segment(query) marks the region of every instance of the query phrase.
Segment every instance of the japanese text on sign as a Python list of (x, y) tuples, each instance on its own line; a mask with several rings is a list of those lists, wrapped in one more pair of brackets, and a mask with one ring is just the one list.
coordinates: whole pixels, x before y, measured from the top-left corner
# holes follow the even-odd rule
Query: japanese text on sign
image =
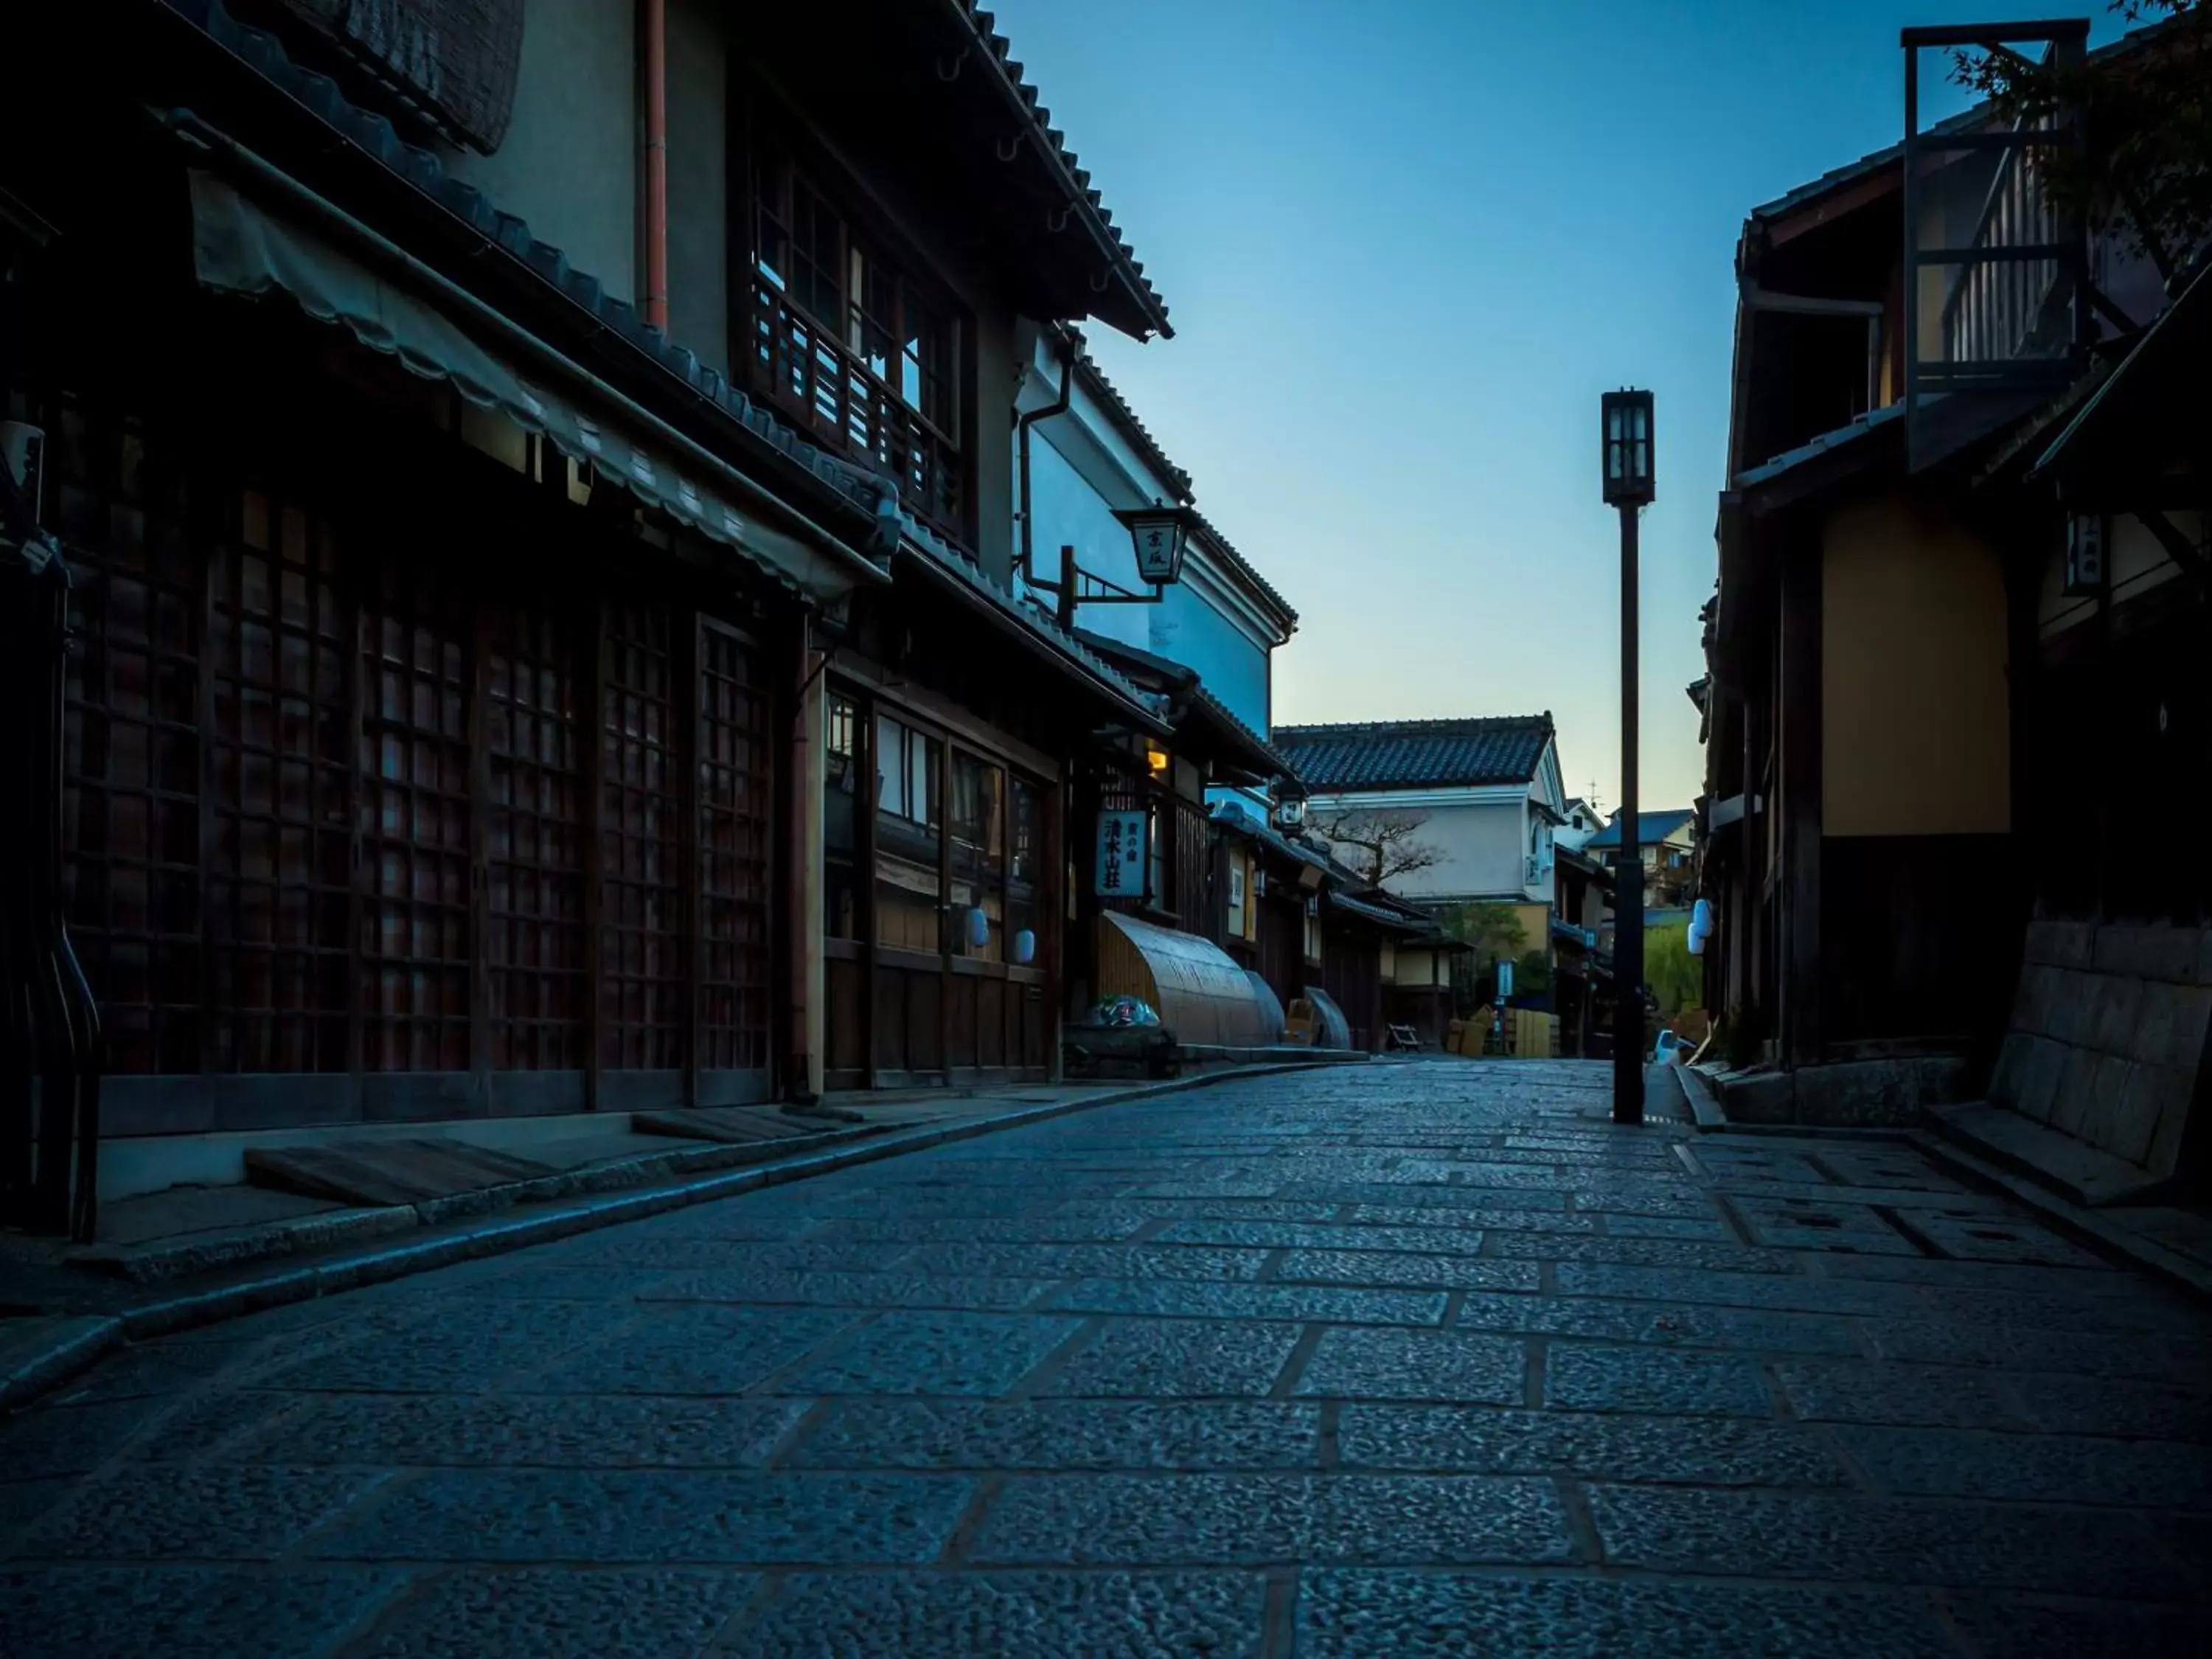
[(1098, 821), (1097, 852), (1094, 892), (1100, 896), (1143, 897), (1147, 817), (1144, 811), (1101, 811)]

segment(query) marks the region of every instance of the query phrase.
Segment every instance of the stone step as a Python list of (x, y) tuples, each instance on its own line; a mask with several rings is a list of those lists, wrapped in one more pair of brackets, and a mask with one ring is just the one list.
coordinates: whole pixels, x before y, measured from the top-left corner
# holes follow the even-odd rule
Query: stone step
[(2092, 1207), (2144, 1202), (2172, 1183), (2139, 1166), (2033, 1121), (2005, 1107), (1984, 1101), (1929, 1108), (1926, 1121), (1938, 1133), (2005, 1168), (2041, 1183), (2075, 1203)]
[(634, 1114), (633, 1128), (636, 1133), (732, 1145), (790, 1142), (834, 1138), (850, 1131), (850, 1124), (828, 1118), (810, 1119), (783, 1112), (773, 1107), (741, 1106), (672, 1109)]
[(556, 1173), (550, 1166), (526, 1158), (446, 1137), (424, 1137), (390, 1140), (362, 1140), (343, 1145), (247, 1149), (244, 1157), (248, 1178), (252, 1184), (356, 1206), (405, 1205), (549, 1176)]

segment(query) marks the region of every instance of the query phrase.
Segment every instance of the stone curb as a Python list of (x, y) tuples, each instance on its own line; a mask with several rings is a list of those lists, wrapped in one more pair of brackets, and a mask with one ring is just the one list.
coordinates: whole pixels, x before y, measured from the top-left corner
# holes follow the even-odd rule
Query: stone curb
[(1692, 1066), (1683, 1064), (1675, 1066), (1675, 1074), (1688, 1103), (1697, 1128), (1701, 1131), (1728, 1128), (1731, 1127), (1706, 1078)]
[[(144, 1302), (113, 1315), (61, 1318), (11, 1347), (0, 1382), (0, 1413), (19, 1410), (126, 1342), (137, 1341), (555, 1240), (574, 1234), (1006, 1130), (1020, 1128), (1081, 1111), (1251, 1079), (1329, 1067), (1345, 1061), (1309, 1060), (1249, 1066), (1139, 1085), (1083, 1099), (1052, 1102), (964, 1122), (882, 1135), (782, 1160), (711, 1174), (675, 1185), (640, 1187), (650, 1176), (636, 1174), (624, 1190), (602, 1194), (560, 1208), (486, 1222), (434, 1237), (360, 1250), (329, 1260), (266, 1267), (227, 1283)], [(392, 1206), (390, 1227), (399, 1231), (429, 1224), (413, 1206)], [(655, 1165), (684, 1154), (655, 1154), (639, 1162)], [(744, 1149), (710, 1148), (708, 1154)]]
[(2195, 1296), (2212, 1300), (2212, 1270), (2108, 1221), (2095, 1211), (2075, 1205), (2037, 1182), (1966, 1151), (1937, 1133), (1915, 1129), (1896, 1136), (1936, 1163), (1968, 1179), (1999, 1189), (2037, 1212), (2055, 1228), (2102, 1254), (2118, 1256)]
[(275, 1256), (295, 1255), (423, 1226), (436, 1226), (530, 1203), (627, 1190), (683, 1176), (755, 1165), (888, 1132), (871, 1127), (833, 1131), (778, 1142), (689, 1146), (609, 1160), (589, 1167), (483, 1188), (408, 1204), (348, 1209), (220, 1231), (182, 1243), (157, 1244), (90, 1252), (75, 1258), (78, 1263), (146, 1285)]

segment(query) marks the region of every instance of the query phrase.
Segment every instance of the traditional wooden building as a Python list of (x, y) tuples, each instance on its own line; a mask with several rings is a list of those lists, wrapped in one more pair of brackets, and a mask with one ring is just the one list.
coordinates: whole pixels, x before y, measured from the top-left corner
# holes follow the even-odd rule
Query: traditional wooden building
[[(1771, 1060), (1790, 1110), (1903, 1113), (1987, 1094), (2008, 1158), (2051, 1169), (2081, 1165), (2084, 1143), (2152, 1182), (2175, 1175), (2212, 1004), (2185, 984), (2203, 920), (2197, 885), (2144, 855), (2127, 792), (2138, 785), (2194, 799), (2208, 778), (2201, 702), (2179, 665), (2201, 642), (2204, 526), (2186, 424), (2147, 415), (2203, 364), (2186, 299), (2120, 235), (2092, 232), (2045, 194), (2033, 133), (1977, 110), (1922, 130), (1908, 105), (1907, 139), (1753, 210), (1741, 243), (1729, 487), (1720, 501), (1720, 588), (1706, 615), (1708, 760), (1698, 877), (1717, 921), (1706, 954), (1707, 995), (1737, 1060)], [(2079, 52), (2086, 24), (2032, 26), (2024, 49)], [(2092, 68), (2157, 46), (2148, 31), (2092, 56)], [(1906, 31), (1909, 55), (1948, 51), (1950, 33)]]
[[(1012, 599), (1013, 398), (1018, 333), (1085, 314), (1135, 334), (1166, 331), (1165, 312), (988, 21), (969, 9), (851, 3), (737, 21), (719, 7), (549, 0), (489, 3), (483, 31), (408, 46), (312, 8), (254, 8), (250, 27), (216, 0), (116, 0), (9, 18), (10, 87), (0, 113), (0, 411), (43, 461), (8, 536), (43, 526), (72, 581), (58, 887), (102, 1027), (99, 1185), (112, 1194), (238, 1177), (247, 1145), (419, 1126), (509, 1146), (574, 1132), (605, 1111), (767, 1099), (844, 1084), (1046, 1073), (1061, 993), (1067, 787), (1102, 724), (1161, 741), (1172, 727), (1122, 674)], [(0, 1113), (9, 1200), (52, 1182), (28, 1170), (32, 1062), (11, 1048)]]

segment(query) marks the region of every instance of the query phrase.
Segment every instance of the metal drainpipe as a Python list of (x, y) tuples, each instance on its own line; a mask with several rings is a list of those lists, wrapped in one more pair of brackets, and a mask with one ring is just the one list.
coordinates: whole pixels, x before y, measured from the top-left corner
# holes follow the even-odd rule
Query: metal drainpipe
[[(1065, 414), (1071, 406), (1074, 356), (1073, 343), (1062, 340), (1060, 389), (1054, 403), (1021, 415), (1017, 417), (1019, 483), (1021, 500), (1019, 532), (1019, 562), (1025, 580), (1034, 580), (1033, 507), (1031, 489), (1031, 427), (1037, 422)], [(1060, 580), (1073, 589), (1073, 559), (1064, 561)], [(1067, 602), (1064, 596), (1060, 603), (1064, 609)]]
[(666, 36), (665, 0), (641, 0), (641, 15), (644, 110), (642, 157), (644, 170), (643, 234), (645, 271), (643, 306), (645, 321), (666, 333), (668, 328)]

